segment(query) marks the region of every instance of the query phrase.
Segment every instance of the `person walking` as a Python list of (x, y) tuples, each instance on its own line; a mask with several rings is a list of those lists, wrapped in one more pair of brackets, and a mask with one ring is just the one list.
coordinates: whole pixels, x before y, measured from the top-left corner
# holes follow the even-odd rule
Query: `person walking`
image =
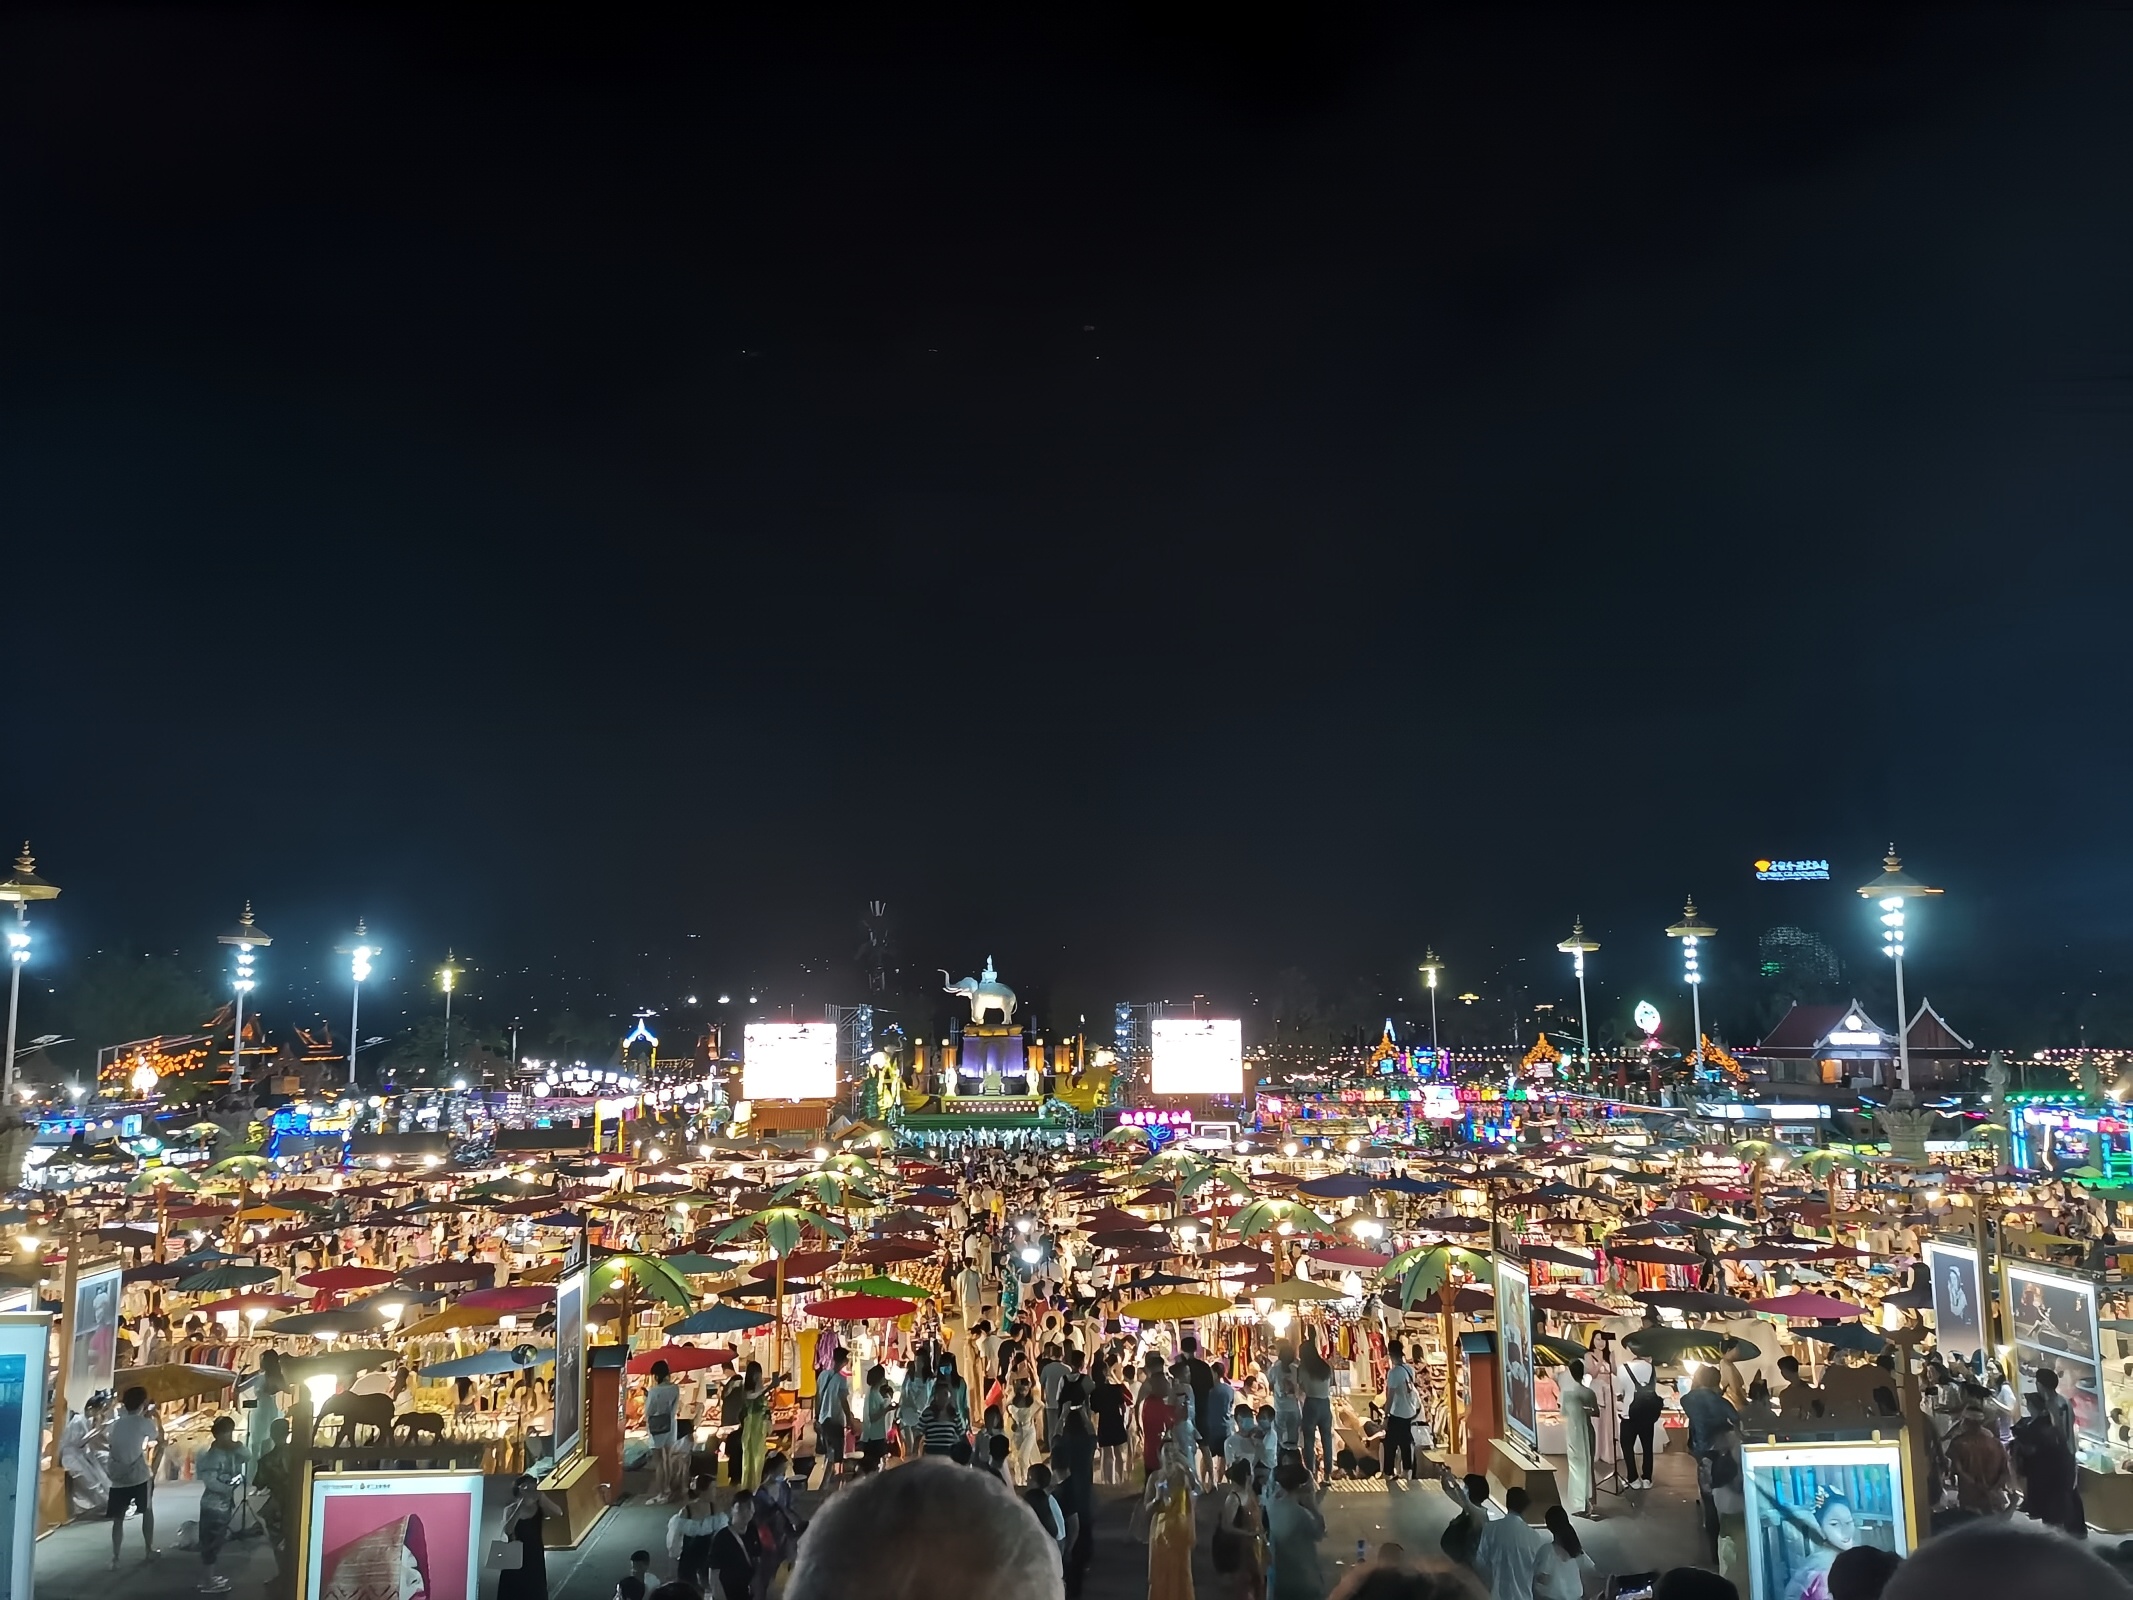
[(218, 1571), (219, 1557), (227, 1541), (240, 1483), (244, 1480), (246, 1463), (244, 1453), (234, 1442), (234, 1419), (227, 1416), (216, 1417), (211, 1429), (212, 1442), (196, 1462), (196, 1476), (202, 1485), (197, 1524), (198, 1546), (203, 1568), (203, 1580), (199, 1586), (202, 1593), (226, 1593), (233, 1587), (230, 1579)]
[(119, 1566), (125, 1515), (129, 1506), (136, 1507), (141, 1515), (145, 1559), (153, 1561), (160, 1553), (154, 1543), (153, 1480), (165, 1440), (161, 1425), (149, 1407), (146, 1389), (136, 1385), (127, 1389), (121, 1397), (121, 1411), (106, 1428), (110, 1484), (106, 1513), (111, 1522), (111, 1569)]
[[(1193, 1557), (1196, 1540), (1192, 1505), (1190, 1467), (1176, 1441), (1164, 1440), (1155, 1469), (1150, 1475), (1134, 1519), (1146, 1536), (1148, 1547), (1148, 1600), (1194, 1600)], [(1315, 1591), (1310, 1600), (1320, 1600)]]
[[(1648, 1359), (1632, 1354), (1618, 1366), (1616, 1385), (1622, 1467), (1629, 1489), (1648, 1489), (1652, 1487), (1654, 1432), (1664, 1407), (1657, 1390), (1655, 1368)], [(1642, 1468), (1638, 1470), (1637, 1451), (1640, 1445), (1643, 1453)]]
[(1319, 1350), (1313, 1334), (1305, 1333), (1298, 1359), (1302, 1385), (1302, 1458), (1306, 1469), (1312, 1471), (1323, 1488), (1330, 1483), (1336, 1448), (1331, 1405), (1332, 1367)]
[(678, 1546), (673, 1551), (677, 1564), (676, 1578), (693, 1585), (707, 1597), (710, 1593), (709, 1577), (713, 1566), (712, 1549), (717, 1534), (727, 1526), (727, 1519), (717, 1514), (711, 1477), (704, 1475), (693, 1479), (673, 1522), (673, 1533)]
[(1272, 1561), (1270, 1600), (1320, 1600), (1326, 1589), (1318, 1550), (1327, 1526), (1308, 1470), (1301, 1462), (1285, 1461), (1276, 1470), (1272, 1493), (1265, 1513)]
[(816, 1398), (815, 1419), (817, 1459), (825, 1463), (824, 1490), (832, 1493), (842, 1483), (846, 1438), (852, 1419), (850, 1402), (849, 1351), (841, 1345), (833, 1353), (829, 1371), (821, 1377)]
[(682, 1490), (673, 1480), (672, 1474), (676, 1424), (681, 1390), (673, 1381), (668, 1363), (662, 1360), (653, 1363), (650, 1369), (650, 1384), (644, 1397), (643, 1414), (651, 1453), (654, 1492), (646, 1504), (663, 1504), (680, 1497)]
[(564, 1512), (540, 1492), (537, 1478), (525, 1473), (514, 1480), (513, 1497), (504, 1515), (500, 1537), (506, 1541), (516, 1541), (520, 1548), (520, 1565), (499, 1570), (496, 1600), (548, 1600), (543, 1523), (548, 1516), (563, 1517)]
[(1381, 1470), (1388, 1484), (1395, 1477), (1396, 1463), (1404, 1460), (1406, 1476), (1412, 1482), (1416, 1472), (1413, 1427), (1420, 1410), (1415, 1371), (1407, 1362), (1403, 1342), (1395, 1338), (1387, 1344), (1388, 1369), (1383, 1392), (1386, 1423), (1386, 1430), (1382, 1444)]
[(1593, 1560), (1584, 1550), (1565, 1507), (1559, 1504), (1548, 1508), (1545, 1520), (1550, 1539), (1537, 1552), (1532, 1592), (1535, 1600), (1583, 1600), (1588, 1583), (1597, 1571)]

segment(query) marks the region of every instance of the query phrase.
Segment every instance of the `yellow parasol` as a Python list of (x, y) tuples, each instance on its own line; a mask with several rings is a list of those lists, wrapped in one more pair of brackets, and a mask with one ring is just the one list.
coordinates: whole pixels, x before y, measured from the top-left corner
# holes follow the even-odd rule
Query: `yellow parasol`
[(1231, 1302), (1222, 1296), (1200, 1293), (1169, 1292), (1126, 1303), (1121, 1306), (1122, 1313), (1141, 1321), (1188, 1319), (1211, 1315), (1231, 1309)]
[(113, 1391), (119, 1395), (136, 1386), (146, 1389), (151, 1404), (174, 1403), (215, 1394), (234, 1385), (238, 1375), (227, 1369), (205, 1365), (183, 1364), (158, 1364), (144, 1367), (118, 1369), (114, 1376)]
[(303, 1212), (283, 1208), (275, 1205), (262, 1203), (242, 1210), (236, 1214), (237, 1220), (246, 1222), (298, 1220), (304, 1216)]
[(398, 1330), (402, 1338), (418, 1338), (459, 1328), (490, 1325), (497, 1322), (501, 1313), (495, 1310), (453, 1305)]

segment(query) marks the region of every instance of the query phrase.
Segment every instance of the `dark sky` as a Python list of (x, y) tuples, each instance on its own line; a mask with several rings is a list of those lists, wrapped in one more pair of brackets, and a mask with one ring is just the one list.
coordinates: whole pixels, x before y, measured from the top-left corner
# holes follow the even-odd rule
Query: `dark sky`
[[(1882, 987), (1857, 899), (1887, 839), (1950, 894), (1919, 939), (1919, 986), (2120, 984), (2128, 925), (2126, 656), (2133, 322), (2133, 18), (2040, 8), (1658, 11), (1325, 7), (1273, 12), (860, 26), (819, 16), (754, 34), (606, 8), (520, 14), (12, 7), (0, 25), (0, 512), (7, 556), (5, 816), (68, 891), (48, 915), (51, 972), (116, 939), (199, 951), (251, 895), (290, 985), (361, 911), (413, 975), (453, 943), (517, 1002), (557, 975), (627, 1004), (698, 984), (843, 1000), (864, 902), (886, 898), (914, 966), (976, 967), (1078, 1002), (1406, 972), (1433, 941), (1465, 985), (1521, 954), (1544, 964), (1581, 911), (1617, 993), (1672, 971), (1661, 929), (1693, 889), (1740, 958), (1772, 921), (1821, 927)], [(1828, 856), (1834, 891), (1759, 889), (1756, 855)]]

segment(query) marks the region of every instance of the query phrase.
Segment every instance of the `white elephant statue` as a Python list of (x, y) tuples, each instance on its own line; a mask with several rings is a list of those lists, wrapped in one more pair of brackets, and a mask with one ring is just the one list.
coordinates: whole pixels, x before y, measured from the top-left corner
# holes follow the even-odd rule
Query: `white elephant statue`
[(1018, 999), (1012, 989), (1000, 981), (992, 960), (989, 956), (979, 978), (966, 977), (949, 983), (947, 969), (939, 969), (944, 980), (944, 992), (964, 996), (970, 1003), (972, 1024), (984, 1024), (988, 1010), (999, 1010), (1002, 1024), (1012, 1024)]

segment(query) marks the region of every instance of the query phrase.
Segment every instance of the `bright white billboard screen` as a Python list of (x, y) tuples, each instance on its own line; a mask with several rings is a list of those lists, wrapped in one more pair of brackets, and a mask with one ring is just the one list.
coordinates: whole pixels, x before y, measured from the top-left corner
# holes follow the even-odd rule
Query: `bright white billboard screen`
[(837, 1091), (835, 1024), (827, 1023), (749, 1023), (745, 1029), (743, 1093), (749, 1100), (797, 1100), (834, 1099)]
[(1160, 1019), (1152, 1022), (1152, 1090), (1156, 1095), (1183, 1094), (1239, 1095), (1244, 1091), (1240, 1021), (1232, 1019)]

